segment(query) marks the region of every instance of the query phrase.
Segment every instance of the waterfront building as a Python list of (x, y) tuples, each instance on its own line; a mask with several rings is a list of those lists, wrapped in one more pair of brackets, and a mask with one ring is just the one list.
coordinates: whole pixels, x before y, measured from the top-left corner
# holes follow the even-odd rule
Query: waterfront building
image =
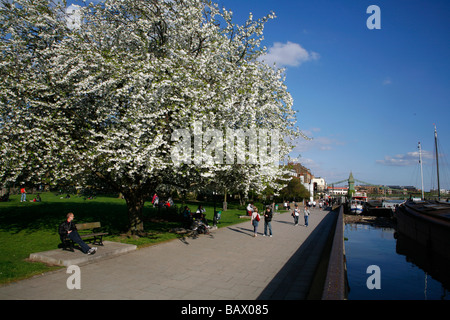
[(348, 187), (332, 187), (328, 186), (327, 189), (327, 193), (331, 196), (346, 196), (348, 193)]

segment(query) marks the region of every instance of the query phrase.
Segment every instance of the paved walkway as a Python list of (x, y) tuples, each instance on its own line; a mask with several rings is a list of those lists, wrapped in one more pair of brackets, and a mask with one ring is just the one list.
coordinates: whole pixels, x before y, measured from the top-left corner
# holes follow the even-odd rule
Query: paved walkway
[(11, 299), (34, 299), (49, 300), (83, 299), (196, 300), (246, 300), (269, 299), (282, 300), (305, 299), (320, 252), (319, 247), (329, 232), (333, 213), (313, 208), (308, 227), (303, 226), (304, 220), (300, 217), (298, 226), (294, 226), (292, 217), (287, 213), (275, 215), (272, 223), (273, 237), (263, 237), (264, 223), (260, 221), (257, 238), (253, 238), (252, 227), (249, 220), (240, 224), (212, 231), (210, 236), (202, 235), (195, 239), (189, 238), (169, 242), (137, 250), (126, 254), (81, 266), (81, 289), (68, 290), (66, 283), (70, 275), (63, 269), (0, 287), (0, 300)]

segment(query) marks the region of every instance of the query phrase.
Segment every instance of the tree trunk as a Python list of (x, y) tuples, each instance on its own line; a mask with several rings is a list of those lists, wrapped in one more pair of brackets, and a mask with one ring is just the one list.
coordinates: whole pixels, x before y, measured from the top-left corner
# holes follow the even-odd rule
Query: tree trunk
[(129, 226), (129, 233), (136, 235), (140, 235), (144, 234), (143, 216), (142, 213), (145, 201), (145, 196), (141, 194), (135, 193), (123, 193), (128, 208)]
[(244, 199), (243, 198), (240, 192), (239, 194), (239, 201), (241, 206), (245, 205)]
[(225, 187), (224, 192), (224, 196), (223, 209), (221, 210), (226, 211), (227, 211), (227, 190)]

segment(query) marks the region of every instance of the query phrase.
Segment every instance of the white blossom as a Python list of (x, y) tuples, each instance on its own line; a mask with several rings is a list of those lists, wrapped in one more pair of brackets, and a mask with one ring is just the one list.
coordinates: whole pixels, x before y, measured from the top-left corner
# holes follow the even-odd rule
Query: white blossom
[(293, 149), (288, 139), (297, 136), (292, 98), (286, 88), (283, 70), (275, 70), (257, 59), (266, 52), (261, 46), (265, 22), (274, 18), (273, 12), (257, 21), (251, 13), (244, 25), (233, 24), (231, 12), (205, 0), (146, 1), (142, 0), (108, 0), (103, 3), (83, 5), (69, 12), (58, 2), (53, 4), (48, 0), (1, 0), (0, 35), (1, 39), (0, 130), (0, 182), (11, 183), (22, 181), (56, 183), (67, 181), (83, 183), (94, 176), (124, 194), (129, 206), (131, 228), (143, 230), (139, 214), (144, 199), (160, 186), (169, 184), (186, 187), (213, 184), (246, 192), (251, 188), (260, 191), (269, 186), (281, 188), (276, 181), (282, 173), (278, 165), (262, 171), (259, 165), (223, 164), (196, 162), (180, 167), (174, 166), (171, 155), (174, 143), (170, 137), (175, 129), (191, 129), (193, 122), (201, 122), (203, 127), (225, 132), (226, 128), (278, 130), (283, 138), (279, 143), (279, 157), (283, 158)]

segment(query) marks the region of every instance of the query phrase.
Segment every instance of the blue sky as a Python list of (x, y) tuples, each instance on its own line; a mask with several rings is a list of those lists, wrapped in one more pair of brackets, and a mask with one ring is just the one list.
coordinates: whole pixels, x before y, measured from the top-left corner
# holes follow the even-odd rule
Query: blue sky
[[(255, 20), (274, 11), (277, 18), (268, 22), (264, 31), (264, 44), (269, 50), (267, 60), (274, 61), (286, 68), (286, 83), (293, 98), (300, 129), (314, 140), (300, 140), (291, 155), (309, 168), (315, 176), (322, 177), (329, 183), (347, 179), (351, 170), (356, 179), (374, 184), (391, 185), (414, 185), (420, 188), (420, 168), (418, 160), (418, 141), (422, 143), (425, 191), (437, 187), (436, 169), (434, 157), (434, 123), (437, 127), (441, 154), (441, 188), (450, 189), (450, 171), (447, 160), (450, 150), (450, 122), (450, 1), (446, 0), (280, 0), (212, 0), (234, 13), (234, 22), (243, 23), (252, 12)], [(381, 11), (381, 29), (368, 30), (366, 23), (371, 14), (366, 12), (369, 5), (377, 5)]]
[[(301, 140), (292, 155), (296, 157), (300, 156), (299, 161), (311, 169), (313, 174), (325, 178), (328, 183), (347, 179), (351, 170), (356, 179), (375, 184), (420, 186), (420, 167), (418, 161), (418, 141), (422, 143), (425, 190), (437, 187), (436, 170), (434, 156), (434, 125), (436, 123), (441, 151), (441, 188), (450, 189), (446, 158), (450, 149), (450, 123), (450, 0), (388, 0), (305, 1), (299, 0), (219, 0), (219, 5), (233, 11), (235, 22), (242, 23), (251, 11), (256, 19), (274, 11), (278, 18), (268, 22), (264, 31), (264, 44), (269, 50), (270, 58), (286, 68), (286, 83), (293, 98), (300, 129), (314, 139), (309, 142)], [(377, 5), (381, 11), (381, 29), (368, 30), (366, 22), (371, 15), (365, 12), (370, 5)]]

